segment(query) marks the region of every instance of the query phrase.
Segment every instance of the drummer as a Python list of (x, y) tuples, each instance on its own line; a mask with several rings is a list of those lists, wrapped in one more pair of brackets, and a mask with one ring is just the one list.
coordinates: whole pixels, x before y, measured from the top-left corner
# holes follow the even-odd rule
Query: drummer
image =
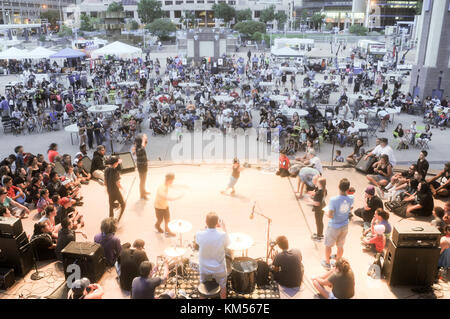
[[(222, 219), (219, 223), (219, 218), (217, 214), (213, 212), (209, 212), (206, 217), (206, 221), (207, 229), (200, 231), (196, 234), (195, 240), (199, 248), (199, 262), (200, 282), (203, 283), (212, 279), (214, 279), (219, 285), (221, 289), (220, 294), (221, 299), (226, 299), (226, 292), (227, 274), (225, 249), (230, 243), (225, 224)], [(217, 230), (217, 227), (221, 227), (223, 231)]]

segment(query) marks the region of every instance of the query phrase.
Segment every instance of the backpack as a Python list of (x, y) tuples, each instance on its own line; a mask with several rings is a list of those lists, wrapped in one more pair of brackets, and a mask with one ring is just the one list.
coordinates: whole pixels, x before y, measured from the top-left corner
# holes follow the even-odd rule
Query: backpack
[(268, 264), (260, 258), (257, 262), (256, 282), (256, 283), (259, 288), (260, 288), (268, 285), (270, 281), (269, 280), (270, 269)]

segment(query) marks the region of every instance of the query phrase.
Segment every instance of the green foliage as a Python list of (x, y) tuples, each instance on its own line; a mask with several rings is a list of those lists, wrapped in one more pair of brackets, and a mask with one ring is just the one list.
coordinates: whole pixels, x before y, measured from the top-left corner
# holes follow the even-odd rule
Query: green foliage
[(62, 26), (59, 32), (58, 31), (58, 36), (61, 37), (71, 37), (73, 33), (72, 34), (72, 29), (64, 25), (62, 25)]
[(85, 14), (82, 14), (81, 17), (80, 30), (83, 31), (94, 31), (95, 29), (95, 25), (99, 23), (99, 19), (90, 17)]
[(423, 6), (423, 0), (418, 0), (420, 1), (417, 1), (416, 11), (416, 15), (421, 15)]
[(260, 21), (264, 23), (270, 22), (274, 20), (275, 20), (275, 6), (273, 5), (261, 11), (260, 17)]
[(41, 34), (39, 37), (39, 41), (41, 42), (45, 42), (46, 40), (46, 39), (45, 35)]
[(256, 31), (258, 32), (253, 33), (253, 36), (252, 34), (251, 39), (257, 41), (261, 41), (263, 38), (263, 33)]
[(218, 4), (213, 4), (212, 8), (214, 12), (214, 17), (219, 19), (223, 19), (225, 23), (232, 21), (236, 14), (235, 9), (232, 7), (225, 3), (220, 3)]
[(364, 36), (367, 35), (368, 31), (369, 30), (365, 27), (361, 25), (353, 24), (355, 25), (353, 25), (349, 27), (349, 31), (351, 34), (355, 34), (360, 36)]
[(255, 32), (259, 32), (263, 34), (266, 32), (266, 27), (265, 23), (256, 21), (244, 21), (246, 22), (241, 22), (237, 23), (234, 27), (235, 30), (239, 32), (246, 37), (251, 38)]
[(139, 29), (139, 23), (137, 21), (133, 20), (131, 22), (131, 30), (135, 30)]
[(332, 30), (333, 26), (332, 23), (327, 23), (325, 28), (327, 28), (325, 29), (329, 31)]
[(52, 11), (48, 10), (50, 11), (42, 12), (40, 14), (40, 18), (43, 19), (47, 19), (50, 24), (52, 25), (56, 25), (59, 23), (57, 22), (59, 19), (59, 15), (57, 11)]
[(156, 36), (161, 40), (165, 40), (169, 39), (169, 34), (176, 31), (176, 24), (172, 23), (170, 19), (164, 19), (160, 18), (153, 21), (153, 22), (146, 26), (146, 27), (152, 34)]
[(251, 9), (246, 9), (244, 10), (240, 10), (236, 11), (236, 22), (240, 22), (250, 20), (252, 19), (252, 13)]
[(163, 13), (161, 9), (161, 2), (154, 0), (141, 0), (138, 4), (138, 15), (141, 21), (146, 24), (151, 23), (157, 19), (160, 19), (163, 15)]
[(107, 11), (110, 12), (123, 12), (124, 10), (123, 4), (120, 2), (113, 2), (108, 6)]
[(185, 14), (184, 19), (182, 16), (182, 25), (183, 23), (186, 27), (186, 28), (190, 27), (188, 26), (195, 27), (195, 22), (196, 24), (195, 18), (196, 20), (195, 14), (194, 14), (190, 11), (185, 11)]
[(275, 14), (275, 20), (277, 20), (278, 24), (278, 28), (281, 29), (282, 29), (288, 18), (285, 12), (283, 11), (281, 11)]
[(320, 28), (323, 22), (323, 20), (325, 17), (325, 15), (318, 12), (317, 12), (312, 15), (311, 20), (313, 23), (315, 28), (318, 29)]

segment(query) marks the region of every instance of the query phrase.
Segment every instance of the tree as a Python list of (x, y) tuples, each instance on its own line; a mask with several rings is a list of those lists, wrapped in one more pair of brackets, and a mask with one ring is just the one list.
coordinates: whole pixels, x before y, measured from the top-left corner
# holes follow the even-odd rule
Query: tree
[(120, 2), (121, 3), (115, 2), (113, 2), (108, 6), (107, 11), (110, 12), (123, 12), (124, 10), (123, 4)]
[(185, 15), (180, 18), (180, 22), (185, 25), (186, 29), (187, 28), (191, 25), (191, 26), (195, 27), (195, 20), (196, 18), (194, 13), (190, 11), (185, 11)]
[(136, 20), (132, 20), (131, 23), (131, 30), (135, 30), (139, 29), (139, 24)]
[(213, 4), (212, 8), (214, 12), (214, 17), (218, 19), (222, 19), (227, 23), (231, 21), (232, 21), (236, 14), (235, 9), (227, 4), (225, 3), (221, 3), (217, 4)]
[(169, 37), (170, 33), (175, 32), (176, 30), (176, 24), (172, 23), (170, 19), (164, 19), (160, 18), (153, 21), (153, 22), (146, 26), (146, 27), (153, 35), (157, 36), (161, 40), (167, 40)]
[(325, 15), (318, 12), (315, 12), (311, 18), (311, 20), (314, 25), (315, 30), (316, 29), (319, 29), (321, 26), (325, 17)]
[(163, 15), (163, 13), (161, 9), (161, 2), (154, 0), (141, 0), (138, 4), (138, 15), (142, 22), (146, 24), (147, 24), (151, 23), (157, 19), (161, 18)]
[(95, 28), (94, 25), (92, 18), (91, 18), (85, 14), (82, 14), (80, 18), (81, 20), (80, 26), (80, 30), (85, 31), (94, 31)]
[(57, 11), (45, 11), (47, 12), (42, 12), (40, 13), (40, 17), (41, 19), (45, 19), (52, 25), (57, 25), (59, 20), (59, 15)]
[(246, 9), (244, 10), (240, 10), (236, 11), (236, 22), (240, 22), (250, 20), (252, 19), (252, 13), (251, 9)]
[(417, 1), (416, 10), (416, 15), (421, 15), (423, 6), (423, 0), (419, 0), (421, 1)]
[(256, 21), (244, 21), (246, 22), (241, 22), (237, 23), (234, 27), (235, 30), (239, 32), (246, 37), (251, 38), (256, 32), (265, 33), (266, 31), (266, 27), (265, 23)]
[(72, 29), (64, 25), (62, 25), (62, 26), (59, 32), (58, 31), (58, 36), (61, 37), (71, 37), (73, 35), (72, 30)]
[(283, 11), (281, 11), (275, 14), (275, 20), (277, 20), (279, 29), (280, 28), (284, 28), (283, 27), (288, 18), (285, 12)]
[(355, 34), (360, 36), (364, 36), (367, 35), (368, 29), (362, 25), (354, 24), (349, 27), (349, 31), (351, 34)]
[(275, 20), (275, 6), (273, 5), (261, 11), (260, 18), (259, 20), (264, 23), (267, 23), (272, 21)]

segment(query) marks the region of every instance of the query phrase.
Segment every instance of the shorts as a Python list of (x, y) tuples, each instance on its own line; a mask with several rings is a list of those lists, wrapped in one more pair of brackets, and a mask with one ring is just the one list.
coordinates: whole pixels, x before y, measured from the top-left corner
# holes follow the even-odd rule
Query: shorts
[(305, 170), (300, 170), (299, 175), (300, 180), (304, 183), (314, 188), (313, 179), (316, 175), (317, 174), (312, 174), (308, 171), (305, 172)]
[(238, 178), (236, 178), (232, 176), (231, 176), (229, 181), (228, 188), (234, 188), (234, 187), (236, 184), (238, 180)]
[(391, 179), (382, 175), (367, 175), (373, 178), (377, 183), (383, 180), (387, 181), (389, 182), (390, 180)]
[(209, 281), (213, 279), (218, 283), (221, 288), (225, 288), (227, 283), (227, 274), (226, 272), (224, 273), (216, 273), (210, 274), (200, 273), (200, 282), (203, 283), (207, 281)]
[(329, 226), (326, 231), (325, 237), (325, 241), (324, 243), (326, 247), (332, 247), (335, 245), (340, 248), (344, 246), (345, 241), (347, 233), (348, 233), (348, 225), (346, 225), (340, 228), (334, 228)]

